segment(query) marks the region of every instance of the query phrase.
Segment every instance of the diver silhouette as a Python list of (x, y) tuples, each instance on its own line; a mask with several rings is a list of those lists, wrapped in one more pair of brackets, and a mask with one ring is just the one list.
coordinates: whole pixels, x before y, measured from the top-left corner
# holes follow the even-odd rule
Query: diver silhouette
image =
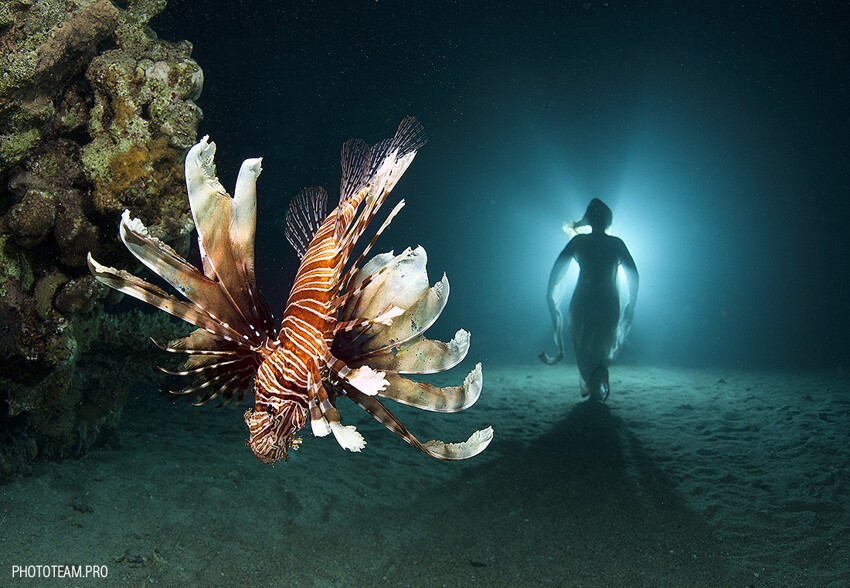
[[(615, 357), (631, 326), (639, 285), (638, 271), (629, 250), (621, 239), (606, 233), (614, 218), (610, 207), (595, 197), (589, 204), (582, 219), (564, 225), (564, 230), (572, 237), (554, 263), (548, 282), (547, 299), (553, 325), (556, 354), (553, 358), (544, 352), (539, 355), (540, 359), (549, 365), (562, 361), (564, 353), (563, 333), (564, 329), (561, 304), (566, 288), (564, 282), (571, 262), (574, 258), (579, 266), (579, 274), (569, 308), (569, 327), (581, 380), (581, 394), (600, 401), (606, 400), (610, 391), (608, 367)], [(619, 291), (617, 281), (618, 269), (622, 265), (627, 278), (629, 297), (621, 316)], [(591, 233), (578, 233), (577, 228), (590, 226)]]

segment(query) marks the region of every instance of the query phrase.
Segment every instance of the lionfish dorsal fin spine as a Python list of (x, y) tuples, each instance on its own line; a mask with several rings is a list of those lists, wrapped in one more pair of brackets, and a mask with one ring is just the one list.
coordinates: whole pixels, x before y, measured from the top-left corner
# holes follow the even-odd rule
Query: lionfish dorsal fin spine
[(312, 187), (301, 190), (290, 202), (286, 218), (285, 237), (294, 248), (299, 259), (303, 258), (310, 244), (327, 215), (327, 193), (323, 187)]
[(368, 154), (367, 172), (359, 180), (362, 185), (355, 188), (350, 188), (350, 192), (362, 195), (355, 210), (340, 208), (337, 215), (348, 213), (348, 218), (338, 218), (336, 235), (346, 253), (346, 259), (398, 181), (413, 160), (418, 150), (425, 144), (426, 140), (422, 125), (413, 117), (407, 117), (400, 124), (393, 138), (384, 140), (371, 147)]
[(350, 139), (343, 144), (341, 151), (341, 167), (342, 173), (340, 185), (340, 193), (339, 210), (341, 210), (348, 201), (366, 186), (369, 177), (371, 152), (370, 146), (364, 141), (360, 139)]
[(345, 292), (353, 276), (358, 270), (366, 256), (367, 256), (378, 239), (405, 205), (403, 198), (393, 209), (373, 236), (371, 240), (357, 258), (350, 266), (346, 272), (340, 277), (338, 288), (338, 292)]

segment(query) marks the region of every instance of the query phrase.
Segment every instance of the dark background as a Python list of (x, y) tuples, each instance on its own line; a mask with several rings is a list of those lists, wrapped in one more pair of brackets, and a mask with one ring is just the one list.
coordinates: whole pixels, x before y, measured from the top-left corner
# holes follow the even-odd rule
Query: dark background
[(395, 191), (408, 205), (379, 243), (379, 250), (422, 244), (427, 249), (432, 283), (446, 270), (453, 286), (450, 303), (431, 335), (447, 338), (460, 326), (473, 332), (473, 359), (530, 362), (550, 341), (544, 288), (552, 262), (566, 241), (561, 222), (580, 217), (591, 197), (602, 197), (615, 211), (612, 232), (626, 240), (641, 272), (641, 291), (632, 338), (622, 360), (661, 364), (842, 368), (850, 365), (848, 293), (848, 196), (850, 192), (848, 69), (848, 17), (840, 2), (759, 3), (649, 2), (421, 2), (357, 1), (323, 2), (174, 0), (150, 25), (163, 39), (190, 40), (205, 76), (202, 131), (218, 143), (218, 176), (231, 188), (242, 159), (262, 155), (265, 166), (259, 189), (258, 277), (279, 314), (298, 264), (282, 233), (287, 202), (301, 187), (321, 184), (335, 196), (339, 179), (339, 146), (350, 136), (374, 142), (393, 133), (399, 120), (410, 113), (422, 121), (431, 139)]

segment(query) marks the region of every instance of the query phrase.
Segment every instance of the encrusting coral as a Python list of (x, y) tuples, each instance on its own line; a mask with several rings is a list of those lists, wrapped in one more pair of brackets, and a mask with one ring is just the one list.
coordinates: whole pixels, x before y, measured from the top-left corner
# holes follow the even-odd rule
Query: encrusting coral
[(132, 380), (154, 374), (116, 363), (106, 346), (131, 348), (133, 353), (146, 353), (147, 337), (157, 331), (162, 339), (172, 339), (177, 326), (142, 314), (108, 315), (101, 310), (117, 298), (90, 277), (84, 261), (89, 250), (106, 260), (119, 259), (119, 244), (114, 229), (123, 210), (130, 207), (145, 221), (152, 234), (186, 254), (193, 225), (185, 198), (183, 160), (187, 148), (194, 143), (202, 114), (195, 102), (203, 87), (203, 73), (191, 56), (192, 44), (160, 41), (147, 26), (150, 19), (165, 8), (166, 0), (9, 0), (0, 4), (0, 180), (0, 432), (0, 481), (7, 480), (34, 459), (63, 458), (113, 439), (116, 422)]

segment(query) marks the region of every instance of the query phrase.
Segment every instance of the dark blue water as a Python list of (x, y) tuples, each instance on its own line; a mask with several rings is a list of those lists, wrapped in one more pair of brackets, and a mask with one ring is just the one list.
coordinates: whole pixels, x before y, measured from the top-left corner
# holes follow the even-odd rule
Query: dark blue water
[[(493, 425), (495, 440), (482, 455), (460, 464), (431, 460), (341, 397), (342, 422), (356, 425), (369, 443), (362, 453), (345, 452), (330, 436), (318, 440), (305, 428), (302, 448), (274, 468), (258, 462), (247, 445), (242, 407), (196, 409), (146, 385), (132, 390), (111, 446), (62, 463), (35, 461), (30, 474), (0, 488), (0, 585), (8, 584), (15, 564), (95, 564), (109, 567), (108, 585), (427, 586), (850, 586), (850, 475), (848, 260), (850, 109), (848, 18), (838, 3), (788, 3), (779, 7), (693, 3), (551, 2), (314, 2), (173, 0), (150, 24), (162, 39), (190, 41), (205, 76), (200, 133), (217, 142), (218, 175), (231, 192), (242, 159), (264, 157), (258, 192), (257, 279), (279, 317), (299, 261), (283, 235), (288, 200), (305, 186), (325, 185), (334, 200), (339, 182), (339, 147), (352, 136), (373, 143), (392, 134), (402, 117), (415, 115), (430, 138), (391, 196), (408, 204), (377, 244), (376, 252), (424, 245), (432, 284), (446, 272), (452, 284), (449, 305), (427, 336), (447, 341), (460, 327), (472, 331), (472, 349), (462, 366), (431, 381), (458, 385), (477, 362), (484, 363), (484, 388), (479, 403), (456, 416), (391, 406), (420, 439), (462, 440), (475, 429)], [(553, 263), (567, 241), (561, 224), (578, 219), (594, 196), (610, 204), (614, 219), (610, 232), (625, 241), (642, 276), (634, 326), (611, 372), (611, 396), (606, 404), (582, 401), (571, 345), (564, 363), (545, 367), (536, 355), (553, 349), (545, 286)]]
[(431, 139), (398, 189), (409, 205), (382, 242), (385, 249), (421, 244), (428, 250), (433, 281), (446, 270), (454, 291), (443, 322), (470, 329), (484, 358), (532, 357), (548, 342), (544, 290), (551, 263), (566, 241), (560, 223), (580, 216), (591, 197), (603, 198), (615, 212), (611, 232), (624, 238), (636, 260), (644, 283), (628, 356), (636, 361), (745, 366), (846, 366), (850, 355), (847, 314), (839, 311), (847, 299), (848, 204), (848, 96), (846, 15), (834, 4), (704, 6), (700, 3), (557, 2), (480, 7), (464, 3), (329, 2), (325, 3), (219, 2), (199, 11), (193, 2), (174, 1), (151, 24), (164, 39), (190, 39), (206, 76), (200, 104), (206, 115), (200, 129), (219, 143), (219, 173), (230, 186), (242, 159), (260, 154), (266, 161), (260, 187), (259, 276), (271, 298), (281, 305), (296, 265), (292, 251), (279, 245), (279, 223), (290, 197), (307, 185), (338, 186), (338, 147), (350, 136), (373, 141), (390, 135), (403, 115), (416, 115), (423, 123)]

